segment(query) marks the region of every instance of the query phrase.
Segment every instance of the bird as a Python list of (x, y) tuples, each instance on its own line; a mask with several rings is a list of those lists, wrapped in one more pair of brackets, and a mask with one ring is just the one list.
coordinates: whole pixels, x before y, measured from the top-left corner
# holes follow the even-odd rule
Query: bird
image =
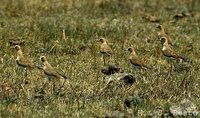
[(110, 62), (113, 54), (113, 51), (109, 45), (107, 44), (107, 40), (104, 38), (100, 38), (99, 41), (100, 42), (102, 43), (100, 47), (100, 53), (101, 53), (103, 57), (104, 64), (105, 66), (105, 57), (109, 57), (110, 58)]
[(168, 37), (161, 37), (160, 40), (162, 44), (162, 52), (165, 57), (169, 58), (173, 58), (177, 60), (178, 61), (182, 60), (185, 61), (185, 59), (181, 56), (174, 52), (174, 50), (170, 47), (168, 41), (170, 41), (166, 38)]
[(128, 50), (130, 53), (130, 57), (129, 58), (130, 62), (133, 66), (138, 67), (144, 69), (150, 69), (152, 68), (144, 64), (142, 60), (140, 59), (136, 53), (135, 49), (133, 47), (129, 47)]
[(21, 47), (19, 45), (15, 45), (14, 48), (15, 48), (17, 52), (17, 56), (16, 61), (17, 65), (19, 65), (21, 67), (25, 68), (26, 74), (26, 79), (27, 77), (27, 69), (34, 69), (35, 68), (35, 64), (29, 59), (24, 57)]
[(63, 74), (62, 74), (51, 66), (51, 65), (47, 60), (46, 56), (41, 56), (40, 59), (42, 62), (43, 63), (43, 67), (39, 69), (42, 69), (47, 76), (51, 78), (53, 77), (54, 78), (63, 78), (67, 79), (67, 77)]
[(10, 39), (9, 42), (10, 45), (22, 45), (26, 42), (23, 40), (22, 41), (18, 39), (13, 38), (15, 39)]
[(64, 80), (62, 84), (62, 87), (65, 83), (67, 78), (65, 75), (58, 71), (54, 68), (53, 68), (49, 62), (48, 61), (46, 57), (47, 56), (40, 56), (40, 59), (43, 64), (43, 67), (38, 67), (38, 68), (43, 70), (44, 74), (47, 75), (47, 76), (49, 80), (53, 80), (53, 91), (55, 86), (55, 81), (57, 81), (59, 79), (64, 78)]
[(160, 21), (157, 17), (153, 15), (154, 16), (150, 15), (147, 15), (143, 18), (150, 22), (154, 22), (152, 23), (156, 22), (159, 22)]
[(182, 12), (180, 13), (179, 13), (173, 16), (175, 17), (172, 18), (175, 18), (177, 20), (181, 19), (187, 16), (187, 14), (183, 12)]
[(156, 27), (159, 28), (158, 36), (159, 38), (163, 37), (167, 37), (167, 40), (169, 41), (167, 41), (170, 46), (173, 46), (172, 40), (170, 36), (166, 34), (165, 30), (164, 29), (163, 24), (162, 26), (161, 24)]

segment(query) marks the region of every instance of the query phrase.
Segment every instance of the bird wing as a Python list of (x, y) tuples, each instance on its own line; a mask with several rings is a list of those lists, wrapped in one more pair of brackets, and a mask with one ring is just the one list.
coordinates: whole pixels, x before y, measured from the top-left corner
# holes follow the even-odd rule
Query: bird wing
[(56, 71), (59, 75), (66, 79), (68, 78), (62, 73), (57, 71)]
[(58, 71), (56, 71), (52, 68), (46, 68), (48, 69), (43, 69), (45, 74), (49, 76), (52, 76), (56, 78), (60, 78), (60, 75), (56, 72)]
[(150, 69), (150, 67), (144, 64), (143, 61), (136, 56), (132, 56), (130, 60), (131, 61), (131, 65), (132, 63), (133, 65), (141, 67), (145, 69)]
[(22, 58), (16, 62), (21, 66), (30, 68), (34, 68), (35, 67), (34, 63), (30, 60), (29, 59)]
[(57, 69), (52, 68), (48, 67), (50, 68), (44, 69), (44, 73), (49, 76), (52, 76), (56, 78), (60, 78), (62, 77), (66, 79), (68, 78), (63, 74), (56, 70)]
[(136, 66), (140, 66), (141, 67), (143, 65), (141, 60), (136, 56), (132, 56), (130, 59), (131, 63), (132, 64)]
[(164, 55), (168, 57), (172, 57), (177, 58), (177, 54), (174, 52), (172, 48), (168, 47), (166, 48), (168, 49), (164, 50), (163, 54), (164, 52)]
[(111, 48), (111, 47), (106, 44), (105, 45), (101, 45), (100, 53), (101, 52), (102, 53), (106, 53), (108, 55), (112, 55), (113, 53), (112, 49)]

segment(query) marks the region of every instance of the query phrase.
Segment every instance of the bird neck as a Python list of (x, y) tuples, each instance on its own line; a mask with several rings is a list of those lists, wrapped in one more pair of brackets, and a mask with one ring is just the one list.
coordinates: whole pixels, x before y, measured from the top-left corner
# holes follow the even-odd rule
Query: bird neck
[(161, 27), (160, 30), (161, 33), (165, 34), (165, 31), (163, 27)]
[(107, 45), (107, 42), (105, 41), (101, 44)]
[(130, 55), (132, 56), (130, 57), (137, 57), (137, 55), (135, 51), (132, 51)]
[(51, 69), (52, 69), (52, 67), (47, 61), (43, 62), (44, 68), (44, 69), (48, 69), (46, 68)]
[(20, 58), (24, 58), (22, 51), (23, 50), (18, 50), (17, 53), (17, 60), (22, 59)]
[(161, 50), (167, 50), (165, 49), (170, 48), (168, 42), (169, 41), (165, 41), (163, 44), (163, 49)]

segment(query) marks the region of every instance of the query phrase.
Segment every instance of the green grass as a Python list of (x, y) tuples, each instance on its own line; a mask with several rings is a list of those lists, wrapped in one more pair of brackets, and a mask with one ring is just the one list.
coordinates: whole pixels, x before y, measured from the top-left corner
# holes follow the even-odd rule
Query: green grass
[[(199, 99), (200, 89), (199, 62), (200, 64), (200, 42), (199, 38), (200, 34), (200, 9), (198, 0), (193, 7), (189, 7), (187, 0), (183, 0), (181, 5), (171, 0), (165, 1), (162, 6), (154, 0), (145, 1), (137, 0), (78, 0), (74, 3), (70, 0), (62, 0), (58, 1), (54, 0), (31, 0), (28, 2), (24, 0), (0, 0), (0, 56), (1, 60), (0, 65), (0, 113), (1, 117), (46, 117), (50, 116), (59, 117), (104, 117), (107, 113), (118, 110), (126, 113), (126, 109), (123, 104), (124, 99), (129, 95), (133, 96), (137, 94), (144, 100), (144, 105), (131, 107), (136, 115), (138, 109), (146, 112), (151, 111), (158, 106), (165, 107), (172, 104), (177, 103), (184, 98), (188, 98), (193, 101), (200, 107)], [(49, 88), (47, 78), (38, 70), (29, 71), (29, 84), (21, 86), (24, 75), (19, 71), (15, 61), (15, 50), (8, 44), (9, 38), (18, 38), (27, 41), (22, 48), (26, 56), (32, 58), (36, 64), (41, 64), (39, 57), (42, 55), (46, 55), (50, 63), (58, 69), (63, 71), (69, 79), (71, 86), (65, 86), (63, 90), (58, 95), (42, 94), (43, 98), (37, 99), (35, 97), (41, 90), (42, 85), (46, 82), (48, 86), (43, 90), (48, 92)], [(100, 72), (103, 65), (99, 51), (99, 43), (95, 40), (100, 37), (107, 38), (115, 52), (114, 59), (115, 63), (121, 67), (125, 72), (129, 72), (137, 77), (137, 83), (130, 87), (124, 87), (114, 84), (100, 94), (100, 89), (104, 87), (103, 76)], [(148, 22), (141, 17), (147, 14), (155, 15), (161, 19), (160, 23), (164, 25), (168, 33), (172, 38), (175, 44), (174, 48), (178, 53), (182, 54), (191, 60), (189, 72), (184, 71), (178, 72), (174, 71), (170, 72), (170, 64), (163, 64), (164, 58), (161, 52), (161, 45), (158, 41), (156, 23), (152, 23)], [(141, 56), (145, 62), (150, 65), (158, 71), (143, 71), (132, 69), (128, 59), (129, 55), (125, 49), (130, 46), (135, 47), (139, 56)], [(193, 9), (194, 16), (189, 16), (177, 21), (173, 19), (173, 15), (179, 11), (188, 12)], [(193, 51), (185, 51), (184, 49), (191, 42), (193, 46)], [(67, 36), (63, 40), (63, 28)], [(179, 86), (185, 77), (184, 86)]]

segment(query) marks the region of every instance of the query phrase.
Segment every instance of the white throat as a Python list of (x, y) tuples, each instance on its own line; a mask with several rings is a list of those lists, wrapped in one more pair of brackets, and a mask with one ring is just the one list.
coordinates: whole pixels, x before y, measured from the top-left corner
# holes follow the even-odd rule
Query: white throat
[(162, 51), (164, 51), (168, 48), (166, 46), (163, 46)]
[(16, 60), (20, 60), (20, 58), (21, 57), (17, 56)]

